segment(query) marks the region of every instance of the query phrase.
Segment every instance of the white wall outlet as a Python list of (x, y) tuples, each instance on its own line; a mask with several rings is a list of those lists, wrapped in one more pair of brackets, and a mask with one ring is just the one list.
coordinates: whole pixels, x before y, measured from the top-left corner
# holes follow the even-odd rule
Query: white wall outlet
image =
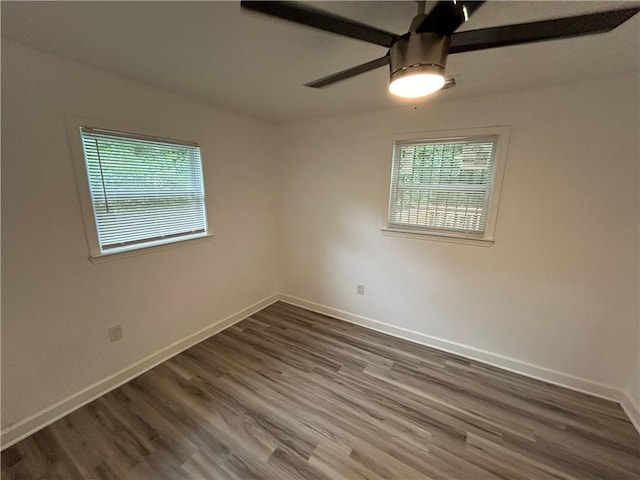
[(121, 340), (123, 334), (121, 325), (116, 325), (108, 329), (109, 337), (111, 343)]
[(364, 292), (365, 288), (364, 284), (357, 284), (356, 293), (359, 295), (364, 295)]

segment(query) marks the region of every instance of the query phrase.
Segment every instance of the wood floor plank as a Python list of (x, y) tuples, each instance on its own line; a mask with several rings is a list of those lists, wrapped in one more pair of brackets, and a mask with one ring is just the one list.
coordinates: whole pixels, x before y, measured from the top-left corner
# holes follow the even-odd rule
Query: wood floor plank
[(640, 479), (640, 437), (618, 404), (382, 334), (283, 303), (277, 303), (167, 361), (2, 452), (2, 479), (267, 479), (371, 479), (514, 479), (564, 480), (613, 479)]

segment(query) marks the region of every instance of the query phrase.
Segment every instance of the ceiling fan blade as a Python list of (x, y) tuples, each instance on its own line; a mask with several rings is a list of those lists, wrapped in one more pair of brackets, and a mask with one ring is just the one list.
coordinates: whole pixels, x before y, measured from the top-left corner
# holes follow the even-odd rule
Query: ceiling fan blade
[(416, 33), (435, 32), (443, 36), (453, 34), (477, 9), (481, 7), (484, 1), (439, 1), (424, 18), (420, 24), (416, 29)]
[(249, 1), (241, 0), (241, 7), (250, 10), (277, 17), (286, 20), (356, 39), (386, 47), (388, 48), (399, 36), (393, 33), (371, 26), (297, 2), (279, 1)]
[(322, 78), (305, 84), (305, 86), (316, 88), (321, 88), (326, 86), (349, 78), (383, 66), (388, 65), (390, 60), (388, 55), (385, 56), (362, 64), (361, 64)]
[(640, 11), (640, 7), (632, 8), (593, 13), (579, 16), (555, 19), (467, 31), (457, 32), (452, 35), (449, 50), (451, 54), (549, 40), (608, 32), (619, 26)]

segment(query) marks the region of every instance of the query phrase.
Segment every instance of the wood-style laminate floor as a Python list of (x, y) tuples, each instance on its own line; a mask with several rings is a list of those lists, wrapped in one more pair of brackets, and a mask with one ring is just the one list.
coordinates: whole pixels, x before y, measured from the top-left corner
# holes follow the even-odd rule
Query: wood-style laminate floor
[(524, 377), (378, 333), (279, 302), (164, 363), (2, 452), (2, 479), (87, 478), (156, 479), (373, 479), (640, 479), (640, 438), (617, 404)]

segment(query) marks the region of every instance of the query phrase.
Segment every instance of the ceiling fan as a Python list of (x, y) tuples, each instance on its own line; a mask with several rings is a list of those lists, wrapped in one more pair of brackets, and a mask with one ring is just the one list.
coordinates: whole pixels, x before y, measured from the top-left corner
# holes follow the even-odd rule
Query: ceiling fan
[(562, 18), (457, 32), (456, 31), (485, 1), (439, 0), (429, 12), (425, 14), (425, 1), (418, 1), (418, 12), (411, 22), (408, 33), (399, 35), (297, 2), (279, 1), (242, 1), (240, 7), (326, 31), (386, 47), (388, 51), (384, 56), (305, 84), (309, 87), (321, 88), (377, 68), (390, 65), (390, 91), (397, 95), (410, 98), (421, 97), (456, 83), (444, 78), (447, 56), (452, 54), (571, 37), (603, 33), (613, 30), (640, 11), (640, 7), (613, 10)]

